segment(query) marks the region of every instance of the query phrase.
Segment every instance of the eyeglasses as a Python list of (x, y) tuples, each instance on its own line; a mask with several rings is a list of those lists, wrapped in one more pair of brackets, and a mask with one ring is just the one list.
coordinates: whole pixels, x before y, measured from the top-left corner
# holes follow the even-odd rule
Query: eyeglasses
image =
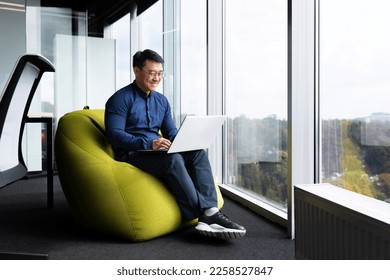
[(139, 69), (147, 74), (148, 74), (149, 78), (157, 78), (161, 79), (165, 77), (165, 72), (163, 71), (158, 72), (154, 71), (150, 71), (148, 72), (144, 70), (141, 68), (139, 68)]

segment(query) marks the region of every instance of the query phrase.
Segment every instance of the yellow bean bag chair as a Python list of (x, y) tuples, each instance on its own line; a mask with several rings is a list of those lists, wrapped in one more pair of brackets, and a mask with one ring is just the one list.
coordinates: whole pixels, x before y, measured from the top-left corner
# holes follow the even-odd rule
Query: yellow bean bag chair
[[(60, 118), (55, 137), (55, 154), (58, 174), (63, 191), (74, 215), (78, 222), (87, 228), (113, 235), (135, 242), (149, 240), (167, 234), (185, 226), (194, 225), (196, 220), (189, 222), (183, 223), (180, 211), (174, 197), (158, 179), (127, 163), (114, 160), (114, 154), (112, 148), (105, 138), (104, 109), (92, 110), (86, 109), (68, 113)], [(223, 200), (219, 189), (216, 184), (219, 208), (223, 206)]]

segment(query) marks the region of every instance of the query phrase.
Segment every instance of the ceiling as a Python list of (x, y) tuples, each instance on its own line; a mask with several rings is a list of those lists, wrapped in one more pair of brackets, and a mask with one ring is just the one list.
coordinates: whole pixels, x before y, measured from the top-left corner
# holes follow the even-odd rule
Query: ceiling
[(137, 16), (141, 14), (159, 0), (127, 0), (107, 1), (101, 0), (41, 0), (40, 6), (47, 7), (70, 8), (75, 11), (85, 11), (88, 15), (88, 35), (94, 37), (103, 37), (104, 27), (114, 22), (130, 12), (133, 8), (137, 7)]

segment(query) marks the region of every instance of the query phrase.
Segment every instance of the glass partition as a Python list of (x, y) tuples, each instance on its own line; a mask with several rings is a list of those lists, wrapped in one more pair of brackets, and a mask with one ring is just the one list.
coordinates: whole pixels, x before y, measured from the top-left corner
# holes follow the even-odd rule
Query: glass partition
[[(31, 106), (31, 111), (49, 113), (53, 114), (55, 126), (62, 116), (70, 111), (81, 110), (85, 106), (92, 108), (104, 108), (105, 101), (115, 91), (115, 45), (113, 40), (96, 37), (88, 37), (88, 18), (86, 10), (71, 8), (72, 3), (63, 3), (64, 7), (57, 3), (50, 7), (50, 2), (41, 6), (41, 1), (33, 0), (26, 0), (26, 52), (41, 54), (50, 60), (55, 66), (55, 72), (43, 76)], [(31, 136), (31, 129), (27, 126), (26, 135)], [(32, 145), (29, 143), (27, 152), (30, 153)], [(45, 137), (46, 130), (42, 129), (42, 137)], [(31, 155), (27, 155), (27, 160), (33, 159)]]
[(51, 61), (54, 65), (56, 70), (53, 76), (47, 79), (42, 79), (41, 85), (42, 93), (41, 104), (43, 111), (53, 113), (56, 123), (62, 115), (68, 112), (82, 109), (85, 105), (94, 108), (104, 108), (105, 101), (115, 90), (115, 40), (96, 37), (88, 37), (87, 27), (88, 20), (86, 11), (80, 11), (67, 7), (52, 7), (42, 6), (34, 0), (27, 0), (26, 16), (29, 21), (26, 28), (27, 38), (27, 48), (28, 52), (40, 53)]

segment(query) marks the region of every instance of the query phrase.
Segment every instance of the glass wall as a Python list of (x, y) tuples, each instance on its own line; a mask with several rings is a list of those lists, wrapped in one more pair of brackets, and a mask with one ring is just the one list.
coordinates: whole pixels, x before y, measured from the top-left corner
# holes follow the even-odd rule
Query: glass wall
[(207, 0), (189, 0), (185, 1), (175, 0), (169, 0), (167, 1), (159, 1), (152, 6), (138, 18), (139, 30), (139, 49), (151, 48), (164, 56), (166, 61), (164, 67), (167, 75), (157, 90), (165, 94), (170, 101), (176, 123), (179, 124), (185, 115), (192, 114), (203, 115), (207, 114), (207, 55), (206, 51), (207, 43)]
[[(158, 89), (170, 100), (177, 126), (186, 114), (204, 115), (210, 113), (208, 101), (215, 92), (208, 92), (208, 69), (220, 69), (223, 77), (220, 96), (212, 99), (222, 105), (224, 112), (228, 117), (224, 138), (223, 183), (286, 211), (287, 195), (287, 5), (288, 0), (232, 0), (220, 1), (224, 13), (220, 23), (210, 23), (210, 3), (206, 0), (174, 0), (158, 1), (139, 16), (129, 14), (117, 20), (104, 30), (104, 38), (89, 37), (87, 12), (66, 8), (41, 7), (33, 0), (29, 0), (27, 16), (30, 24), (27, 29), (29, 50), (40, 52), (51, 60), (57, 68), (53, 79), (42, 84), (54, 90), (45, 90), (42, 103), (48, 112), (53, 112), (57, 121), (66, 112), (80, 109), (86, 105), (95, 108), (103, 108), (106, 100), (113, 92), (131, 82), (131, 57), (135, 51), (151, 48), (164, 56), (168, 75)], [(221, 65), (209, 65), (218, 61), (209, 57), (208, 37), (213, 24), (223, 26), (224, 33), (215, 33), (222, 49), (213, 50), (213, 54), (220, 54), (224, 59)], [(216, 8), (213, 1), (212, 9)], [(98, 65), (105, 65), (104, 69)]]
[(207, 27), (207, 0), (189, 0), (181, 2), (181, 26), (180, 30), (181, 34), (181, 57), (180, 61), (181, 75), (181, 114), (184, 115), (192, 114), (197, 115), (203, 115), (207, 114)]
[[(162, 9), (163, 5), (163, 1), (158, 1), (138, 17), (138, 34), (137, 39), (139, 40), (138, 45), (139, 46), (138, 50), (151, 49), (157, 52), (163, 56), (163, 11)], [(164, 86), (164, 79), (156, 90), (162, 93)]]
[(131, 82), (130, 79), (131, 76), (130, 71), (132, 71), (131, 63), (131, 59), (132, 55), (130, 52), (130, 13), (115, 22), (107, 28), (104, 36), (115, 40), (115, 51), (116, 55), (115, 60), (116, 65), (115, 69), (116, 77), (116, 91), (123, 87), (127, 85)]
[(28, 22), (26, 29), (27, 39), (27, 51), (40, 53), (46, 57), (54, 64), (56, 70), (52, 79), (43, 79), (41, 83), (42, 93), (42, 111), (53, 113), (55, 121), (68, 112), (81, 109), (87, 105), (93, 108), (104, 108), (105, 101), (115, 90), (115, 47), (114, 40), (88, 36), (87, 28), (88, 22), (86, 11), (80, 11), (67, 7), (44, 7), (34, 0), (27, 0), (26, 15)]
[[(42, 111), (53, 113), (56, 120), (67, 112), (79, 109), (86, 105), (95, 108), (103, 108), (106, 100), (113, 92), (131, 82), (131, 57), (135, 51), (150, 48), (162, 54), (166, 60), (168, 75), (159, 88), (170, 100), (177, 124), (187, 114), (210, 114), (208, 100), (216, 93), (209, 90), (210, 82), (220, 83), (221, 90), (213, 101), (223, 105), (223, 112), (228, 118), (223, 137), (223, 160), (223, 183), (242, 193), (286, 211), (289, 168), (287, 162), (291, 155), (287, 148), (288, 94), (288, 0), (228, 0), (220, 1), (194, 0), (172, 0), (158, 1), (139, 16), (129, 14), (112, 24), (106, 38), (88, 37), (88, 12), (69, 8), (41, 7), (38, 0), (28, 0), (26, 8), (26, 40), (27, 52), (40, 52), (56, 65), (55, 75), (44, 75), (38, 102)], [(383, 200), (390, 200), (390, 112), (387, 107), (390, 87), (389, 67), (390, 63), (390, 38), (386, 29), (390, 24), (387, 14), (390, 6), (385, 0), (328, 0), (320, 1), (319, 56), (319, 83), (321, 123), (321, 177), (323, 182), (329, 182)], [(215, 81), (210, 78), (210, 69), (223, 75), (223, 81)], [(214, 9), (218, 8), (221, 3), (221, 19), (213, 18)], [(222, 44), (214, 44), (210, 49), (210, 33)], [(221, 64), (214, 58), (220, 54), (223, 59)], [(0, 72), (2, 84), (6, 77)]]
[(158, 1), (139, 16), (139, 34), (138, 38), (139, 40), (140, 50), (147, 49), (151, 49), (157, 52), (162, 55), (163, 53), (163, 43), (162, 39), (163, 31), (163, 1)]
[(390, 36), (388, 30), (390, 19), (388, 15), (390, 8), (390, 2), (385, 0), (329, 0), (320, 2), (320, 87), (322, 126), (322, 181), (331, 183), (338, 186), (382, 200), (390, 201), (390, 72)]
[(225, 99), (226, 113), (228, 117), (225, 153), (227, 165), (225, 173), (225, 183), (237, 187), (241, 190), (281, 208), (286, 210), (287, 196), (287, 89), (287, 14), (287, 0), (226, 0), (225, 33)]

